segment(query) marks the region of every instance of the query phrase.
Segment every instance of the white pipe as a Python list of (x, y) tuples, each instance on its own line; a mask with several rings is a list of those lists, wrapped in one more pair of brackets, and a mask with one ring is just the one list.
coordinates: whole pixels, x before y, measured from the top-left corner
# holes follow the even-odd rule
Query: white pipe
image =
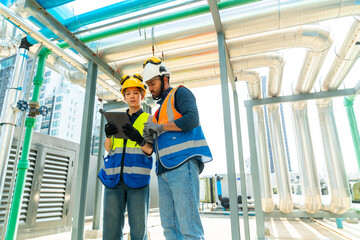
[(334, 116), (332, 101), (332, 99), (323, 99), (317, 101), (319, 118), (320, 122), (320, 126), (322, 134), (323, 144), (327, 168), (329, 179), (329, 187), (331, 195), (331, 199), (326, 199), (324, 204), (326, 209), (336, 214), (341, 214), (345, 212), (350, 209), (351, 203), (351, 197), (345, 170), (344, 163), (335, 121)]
[(20, 43), (20, 40), (21, 34), (20, 30), (13, 25), (9, 22), (2, 16), (0, 14), (0, 58), (6, 58), (16, 54), (16, 51)]
[(322, 205), (321, 202), (321, 195), (320, 186), (314, 153), (309, 124), (307, 110), (307, 102), (297, 102), (292, 104), (294, 128), (297, 150), (299, 165), (301, 176), (304, 200), (304, 207), (306, 212), (310, 213), (314, 213), (320, 210)]
[(257, 151), (259, 173), (262, 204), (262, 210), (265, 212), (272, 212), (274, 209), (274, 204), (272, 192), (271, 179), (268, 150), (266, 137), (265, 122), (263, 110), (263, 106), (255, 106), (253, 109), (254, 122), (255, 132), (255, 136)]
[(1, 114), (0, 125), (1, 128), (0, 145), (0, 196), (2, 196), (5, 179), (7, 170), (8, 158), (10, 151), (12, 141), (17, 118), (17, 109), (16, 105), (22, 95), (21, 86), (22, 88), (25, 71), (27, 60), (27, 55), (28, 49), (20, 48), (17, 53), (14, 72), (10, 83), (11, 85), (9, 89), (7, 89)]
[[(308, 54), (305, 60), (296, 88), (296, 92), (305, 92), (311, 89), (317, 77), (328, 50), (332, 44), (332, 40), (329, 32), (327, 28), (323, 26), (315, 25), (317, 26), (308, 26), (298, 27), (245, 37), (230, 39), (226, 41), (227, 45), (230, 50), (231, 61), (239, 57), (297, 47), (303, 47), (308, 50)], [(219, 73), (211, 69), (218, 66), (218, 57), (216, 53), (216, 43), (197, 46), (194, 50), (192, 46), (174, 50), (167, 52), (166, 49), (163, 53), (167, 56), (171, 55), (172, 51), (181, 53), (188, 56), (180, 58), (166, 58), (167, 67), (174, 73), (171, 79), (184, 81), (196, 78), (191, 69), (198, 67), (202, 67), (202, 69), (207, 69), (209, 74)], [(118, 66), (117, 70), (124, 74), (131, 74), (135, 72), (142, 72), (142, 68), (139, 59), (137, 63), (134, 63), (132, 58), (127, 61), (124, 56), (132, 55), (131, 51), (139, 52), (136, 50), (125, 50), (120, 57), (124, 57), (120, 66), (120, 62), (114, 63)], [(278, 77), (279, 81), (271, 82), (271, 87), (268, 88), (268, 96), (278, 96), (281, 91), (281, 76)], [(193, 51), (197, 49), (208, 49), (207, 54), (197, 54), (197, 51)], [(238, 67), (234, 62), (233, 71), (241, 70), (241, 65)], [(178, 71), (182, 72), (178, 74), (174, 74)], [(181, 43), (176, 40), (173, 42)], [(137, 56), (138, 59), (143, 56)]]
[[(360, 6), (352, 0), (315, 0), (289, 1), (270, 0), (266, 1), (261, 1), (243, 6), (222, 10), (220, 12), (223, 24), (226, 29), (226, 33), (227, 39), (236, 38), (291, 27), (318, 22), (329, 19), (360, 14)], [(156, 43), (155, 49), (160, 53), (178, 49), (180, 45), (181, 47), (200, 46), (202, 44), (214, 44), (211, 49), (216, 49), (216, 34), (214, 33), (213, 24), (205, 14), (190, 18), (156, 26), (152, 29), (147, 29), (146, 36), (151, 36), (153, 30)], [(133, 31), (116, 37), (100, 40), (96, 50), (106, 61), (114, 63), (119, 61), (119, 66), (123, 65), (120, 61), (128, 59), (130, 60), (139, 56), (144, 56), (139, 61), (145, 60), (147, 56), (152, 54), (151, 48), (152, 42), (151, 37), (144, 39), (144, 33), (140, 36), (138, 31)], [(206, 51), (211, 50), (208, 47)], [(165, 54), (166, 57), (172, 57)]]
[(360, 54), (360, 46), (356, 43), (360, 41), (360, 18), (356, 16), (346, 37), (342, 45), (339, 49), (335, 49), (334, 56), (335, 54), (335, 58), (322, 84), (322, 90), (324, 91), (331, 90), (337, 90), (351, 69), (358, 58)]
[(273, 152), (274, 161), (279, 199), (279, 210), (285, 213), (290, 213), (293, 208), (293, 200), (292, 198), (290, 181), (288, 164), (285, 153), (285, 146), (283, 137), (282, 132), (279, 104), (267, 105), (268, 111), (271, 144)]

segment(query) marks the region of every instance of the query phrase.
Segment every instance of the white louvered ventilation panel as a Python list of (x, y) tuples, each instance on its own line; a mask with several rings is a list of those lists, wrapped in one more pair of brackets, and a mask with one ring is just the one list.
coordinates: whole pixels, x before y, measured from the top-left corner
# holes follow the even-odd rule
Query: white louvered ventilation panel
[[(35, 169), (35, 164), (37, 157), (37, 150), (30, 150), (29, 158), (30, 164), (29, 168), (27, 172), (25, 187), (23, 195), (23, 199), (20, 214), (19, 223), (26, 223), (28, 209), (30, 202), (29, 203), (30, 198), (31, 188), (33, 180)], [(16, 146), (12, 146), (11, 148), (8, 165), (6, 175), (3, 193), (0, 208), (0, 225), (3, 225), (5, 216), (6, 206), (9, 200), (10, 186), (13, 175), (14, 165), (16, 153)], [(21, 153), (18, 155), (21, 156)]]
[(65, 198), (66, 189), (66, 185), (70, 160), (69, 157), (50, 153), (47, 153), (46, 156), (43, 176), (41, 186), (40, 195), (37, 214), (36, 221), (39, 222), (61, 220), (63, 215)]

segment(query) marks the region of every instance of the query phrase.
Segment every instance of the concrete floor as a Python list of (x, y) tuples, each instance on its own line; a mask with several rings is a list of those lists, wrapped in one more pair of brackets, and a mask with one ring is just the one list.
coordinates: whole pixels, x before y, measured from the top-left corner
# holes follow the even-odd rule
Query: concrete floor
[[(345, 220), (343, 224), (344, 229), (337, 229), (336, 226), (335, 220), (323, 219), (268, 219), (265, 224), (268, 231), (267, 239), (272, 240), (306, 239), (311, 240), (319, 239), (324, 240), (360, 240), (360, 223), (347, 223)], [(202, 222), (204, 227), (205, 235), (205, 239), (210, 240), (231, 240), (231, 224), (229, 215), (219, 214), (213, 214), (207, 213), (201, 215)], [(162, 231), (159, 214), (158, 212), (153, 212), (149, 214), (148, 225), (149, 239), (154, 240), (165, 240)], [(30, 239), (32, 240), (71, 240), (71, 232), (67, 232), (35, 238)], [(249, 221), (251, 237), (251, 240), (256, 239), (256, 226), (255, 217), (250, 216)], [(240, 223), (241, 239), (244, 239), (243, 221), (240, 215)], [(91, 230), (91, 222), (87, 222), (84, 229)], [(130, 232), (127, 223), (124, 228), (125, 233)], [(99, 240), (102, 238), (90, 238), (86, 237), (85, 240), (94, 239)], [(126, 233), (124, 240), (130, 239)], [(88, 230), (87, 235), (90, 233)]]

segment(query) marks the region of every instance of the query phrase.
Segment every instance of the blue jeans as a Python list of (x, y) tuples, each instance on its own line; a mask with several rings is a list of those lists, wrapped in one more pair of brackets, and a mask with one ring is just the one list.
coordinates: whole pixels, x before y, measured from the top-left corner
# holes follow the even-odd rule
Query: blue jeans
[(147, 239), (147, 222), (149, 206), (149, 186), (137, 189), (133, 189), (126, 186), (122, 180), (115, 188), (111, 188), (105, 187), (104, 200), (103, 229), (103, 240), (123, 240), (123, 231), (125, 215), (125, 208), (127, 205), (128, 218), (130, 229), (131, 240), (143, 240)]
[(204, 239), (203, 229), (199, 213), (199, 169), (197, 160), (190, 160), (179, 167), (172, 170), (161, 173), (158, 177), (159, 201), (161, 224), (164, 230), (164, 235), (167, 240), (197, 239), (195, 240)]

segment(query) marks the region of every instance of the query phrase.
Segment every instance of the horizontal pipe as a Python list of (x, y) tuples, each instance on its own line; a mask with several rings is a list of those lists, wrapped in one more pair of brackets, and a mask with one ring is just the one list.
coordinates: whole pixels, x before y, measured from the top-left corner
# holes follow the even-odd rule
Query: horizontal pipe
[(42, 7), (46, 9), (50, 9), (67, 4), (68, 3), (75, 1), (76, 0), (36, 0), (36, 2), (38, 2)]
[[(149, 8), (163, 4), (173, 1), (174, 0), (164, 0), (160, 1), (150, 0), (146, 1), (140, 0), (128, 0), (124, 1), (110, 5), (72, 17), (61, 22), (65, 27), (71, 31), (78, 29), (81, 27), (120, 16), (123, 15), (132, 13), (139, 10)], [(49, 38), (53, 38), (57, 36), (50, 29), (46, 28), (39, 31)], [(29, 36), (28, 41), (35, 45), (36, 41)], [(47, 8), (41, 4), (40, 5), (47, 9)]]
[[(177, 12), (162, 16), (153, 17), (143, 21), (139, 22), (131, 23), (97, 33), (91, 35), (85, 36), (80, 36), (79, 39), (85, 43), (99, 40), (105, 38), (136, 30), (140, 28), (144, 28), (153, 26), (168, 22), (190, 17), (206, 13), (209, 13), (209, 5), (204, 5), (202, 6), (198, 6), (191, 8), (185, 10), (181, 12)], [(258, 1), (259, 0), (245, 0), (243, 1), (225, 1), (218, 3), (219, 9), (224, 9), (237, 6), (246, 4)], [(62, 48), (67, 48), (70, 46), (66, 43), (61, 43), (58, 45)]]

